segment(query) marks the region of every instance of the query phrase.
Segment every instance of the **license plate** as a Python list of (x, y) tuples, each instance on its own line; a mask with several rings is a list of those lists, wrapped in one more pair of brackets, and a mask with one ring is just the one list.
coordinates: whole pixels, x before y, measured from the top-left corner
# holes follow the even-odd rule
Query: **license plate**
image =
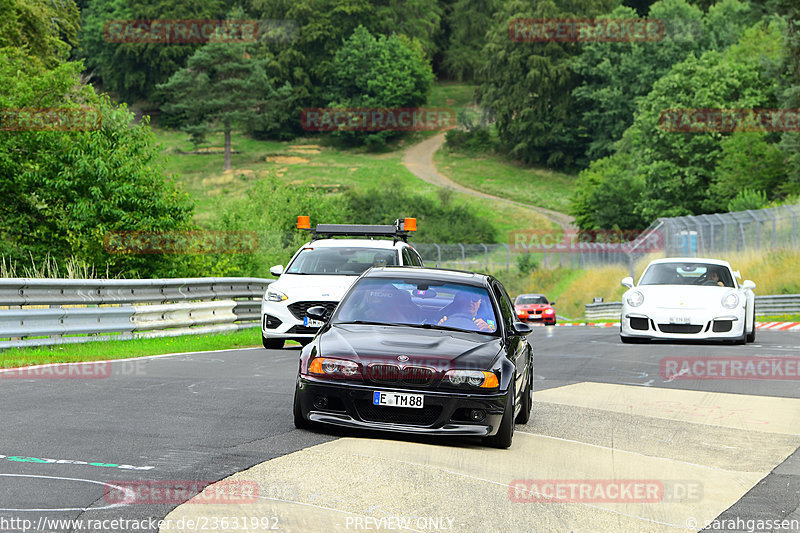
[(311, 327), (322, 327), (324, 324), (324, 322), (319, 320), (311, 319), (310, 320), (307, 316), (305, 317), (304, 318), (304, 326)]
[(422, 408), (424, 395), (418, 394), (399, 393), (389, 392), (381, 392), (375, 391), (373, 394), (373, 404), (381, 406), (410, 407), (408, 408)]
[(672, 324), (687, 324), (691, 323), (689, 317), (683, 317), (680, 316), (676, 317), (670, 317), (669, 319), (669, 323)]

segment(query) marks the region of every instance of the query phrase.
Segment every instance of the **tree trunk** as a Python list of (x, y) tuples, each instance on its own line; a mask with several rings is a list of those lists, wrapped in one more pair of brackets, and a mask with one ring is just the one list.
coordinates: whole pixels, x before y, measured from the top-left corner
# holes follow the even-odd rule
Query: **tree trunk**
[(226, 121), (224, 124), (225, 146), (224, 151), (224, 170), (229, 170), (231, 167), (231, 131), (230, 122)]

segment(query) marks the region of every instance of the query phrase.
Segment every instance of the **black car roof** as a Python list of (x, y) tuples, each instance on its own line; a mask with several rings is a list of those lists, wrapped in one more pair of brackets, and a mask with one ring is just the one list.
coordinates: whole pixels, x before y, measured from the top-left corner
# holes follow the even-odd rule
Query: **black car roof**
[(403, 266), (401, 267), (379, 267), (371, 268), (363, 274), (363, 277), (372, 277), (395, 278), (400, 277), (410, 279), (425, 279), (464, 284), (483, 287), (488, 287), (491, 277), (486, 275), (468, 271), (425, 267)]

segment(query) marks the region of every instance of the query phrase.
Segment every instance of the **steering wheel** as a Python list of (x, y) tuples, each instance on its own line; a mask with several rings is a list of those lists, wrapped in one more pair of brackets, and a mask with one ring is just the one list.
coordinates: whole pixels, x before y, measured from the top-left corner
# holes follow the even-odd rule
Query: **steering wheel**
[(693, 283), (695, 285), (705, 285), (708, 280), (708, 273), (706, 272), (696, 279)]
[(446, 321), (441, 324), (443, 325), (464, 329), (476, 329), (471, 316), (466, 313), (458, 313), (447, 316)]

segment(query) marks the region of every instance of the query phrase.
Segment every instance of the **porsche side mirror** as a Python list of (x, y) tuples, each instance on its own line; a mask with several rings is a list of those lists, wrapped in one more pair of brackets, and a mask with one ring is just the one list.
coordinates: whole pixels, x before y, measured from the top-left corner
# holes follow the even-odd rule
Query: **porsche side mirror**
[(555, 306), (556, 304), (556, 302), (555, 301), (551, 301), (550, 304), (551, 306)]
[(276, 265), (270, 268), (270, 274), (274, 276), (280, 276), (284, 272), (284, 268), (283, 265)]
[(741, 288), (745, 289), (749, 289), (751, 290), (755, 288), (756, 288), (756, 284), (753, 281), (749, 280), (744, 280), (744, 281), (741, 286)]
[(326, 308), (323, 306), (314, 306), (307, 309), (306, 313), (308, 317), (312, 319), (324, 321), (326, 313)]
[(512, 327), (515, 333), (519, 335), (527, 335), (531, 334), (533, 330), (531, 326), (525, 323), (519, 322), (515, 322)]
[(634, 284), (633, 283), (633, 278), (629, 276), (622, 279), (621, 282), (622, 285), (629, 288), (633, 288)]

